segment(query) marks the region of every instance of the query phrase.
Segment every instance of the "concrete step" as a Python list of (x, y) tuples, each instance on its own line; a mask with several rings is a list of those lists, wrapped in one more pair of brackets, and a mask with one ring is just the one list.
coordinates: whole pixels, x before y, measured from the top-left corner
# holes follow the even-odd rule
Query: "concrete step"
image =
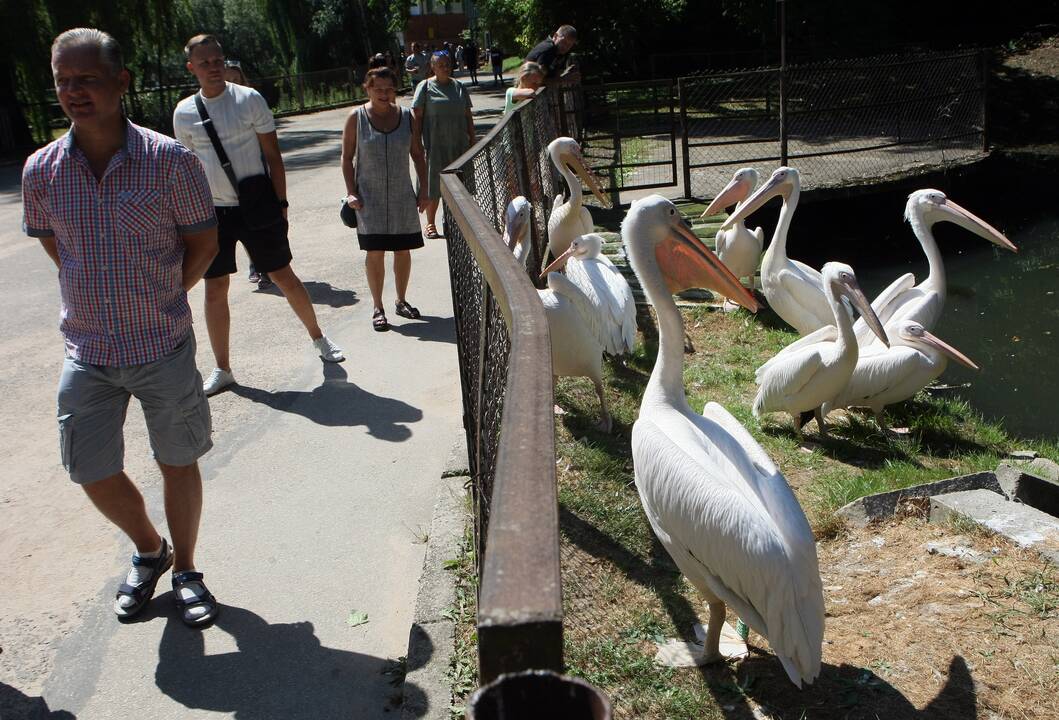
[(931, 498), (930, 521), (935, 523), (946, 522), (954, 515), (961, 516), (1011, 540), (1022, 547), (1031, 548), (1055, 565), (1059, 565), (1059, 519), (1027, 505), (1009, 501), (1004, 496), (988, 490), (976, 489), (936, 495)]

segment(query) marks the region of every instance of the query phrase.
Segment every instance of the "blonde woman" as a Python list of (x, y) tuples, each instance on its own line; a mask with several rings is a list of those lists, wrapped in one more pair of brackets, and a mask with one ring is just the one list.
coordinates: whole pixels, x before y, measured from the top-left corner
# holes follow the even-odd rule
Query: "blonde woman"
[(538, 63), (530, 61), (522, 64), (517, 75), (515, 86), (507, 90), (505, 97), (504, 115), (512, 112), (516, 104), (534, 96), (537, 90), (544, 84), (544, 70)]

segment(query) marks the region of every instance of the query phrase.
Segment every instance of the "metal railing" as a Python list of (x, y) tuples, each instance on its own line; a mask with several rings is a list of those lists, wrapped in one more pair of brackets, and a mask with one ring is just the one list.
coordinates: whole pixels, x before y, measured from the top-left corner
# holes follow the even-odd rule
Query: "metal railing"
[[(546, 214), (556, 183), (545, 148), (556, 135), (555, 120), (544, 90), (505, 117), (478, 143), (443, 172), (441, 182), (469, 464), (472, 486), (480, 581), (478, 616), (479, 672), (483, 684), (503, 673), (531, 669), (562, 670), (562, 612), (550, 341), (543, 307), (531, 279), (538, 276), (546, 244)], [(528, 274), (501, 239), (505, 206), (520, 193), (534, 206)]]

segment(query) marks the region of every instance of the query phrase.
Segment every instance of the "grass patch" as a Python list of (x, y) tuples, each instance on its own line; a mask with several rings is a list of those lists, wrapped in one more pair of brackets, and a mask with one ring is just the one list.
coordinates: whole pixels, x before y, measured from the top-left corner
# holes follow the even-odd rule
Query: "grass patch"
[[(731, 704), (741, 705), (768, 676), (766, 658), (751, 659), (734, 669), (727, 666), (677, 670), (654, 667), (655, 638), (690, 637), (692, 623), (702, 618), (702, 602), (681, 576), (654, 536), (640, 505), (633, 478), (630, 434), (658, 348), (651, 324), (640, 321), (646, 332), (638, 351), (624, 364), (610, 362), (606, 368), (608, 401), (615, 423), (611, 435), (595, 431), (599, 407), (590, 383), (582, 379), (560, 379), (555, 400), (568, 412), (556, 423), (565, 614), (565, 649), (569, 672), (596, 684), (613, 700), (616, 717), (669, 719), (727, 717)], [(798, 442), (785, 415), (756, 420), (749, 410), (756, 391), (753, 370), (797, 336), (766, 311), (755, 317), (741, 311), (729, 314), (693, 309), (684, 311), (685, 325), (697, 352), (685, 357), (685, 385), (691, 406), (698, 411), (708, 400), (722, 404), (747, 428), (786, 475), (819, 538), (834, 537), (843, 528), (833, 511), (858, 497), (967, 473), (993, 469), (1010, 449), (1031, 448), (1046, 456), (1059, 457), (1059, 448), (1053, 443), (1012, 439), (999, 424), (987, 422), (960, 399), (923, 394), (888, 411), (890, 425), (909, 428), (901, 438), (879, 432), (871, 417), (831, 415), (831, 438), (817, 439), (813, 423), (807, 437), (815, 442), (809, 449)], [(1013, 578), (994, 593), (1023, 612), (1055, 613), (1059, 598), (1054, 575)], [(842, 669), (859, 692), (887, 674), (886, 666)]]
[(449, 677), (453, 695), (450, 710), (451, 717), (455, 720), (465, 717), (467, 700), (478, 684), (476, 619), (478, 586), (473, 532), (469, 523), (466, 527), (458, 556), (445, 562), (446, 569), (455, 574), (455, 603), (444, 614), (455, 623), (455, 650), (449, 669)]

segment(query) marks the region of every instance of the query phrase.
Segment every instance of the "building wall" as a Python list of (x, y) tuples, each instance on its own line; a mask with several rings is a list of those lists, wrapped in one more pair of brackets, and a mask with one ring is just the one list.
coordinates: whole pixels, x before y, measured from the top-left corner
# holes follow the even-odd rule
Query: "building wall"
[(410, 48), (412, 42), (439, 46), (446, 41), (458, 42), (460, 35), (468, 29), (468, 19), (464, 13), (448, 13), (444, 14), (414, 15), (410, 17), (404, 32), (405, 49)]

